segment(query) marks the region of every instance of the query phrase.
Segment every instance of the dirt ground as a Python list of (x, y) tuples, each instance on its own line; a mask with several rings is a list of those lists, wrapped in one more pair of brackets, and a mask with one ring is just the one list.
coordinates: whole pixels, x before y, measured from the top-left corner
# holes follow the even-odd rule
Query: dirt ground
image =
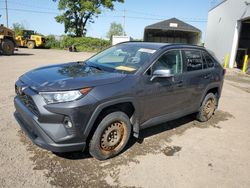
[(13, 104), (14, 92), (14, 83), (20, 75), (33, 68), (45, 65), (86, 59), (91, 53), (72, 53), (64, 51), (34, 49), (36, 50), (21, 49), (13, 56), (0, 56), (0, 74), (1, 78), (0, 87), (0, 187), (126, 187), (228, 187), (250, 187), (250, 77), (244, 76), (238, 72), (228, 70), (218, 111), (208, 123), (199, 123), (189, 116), (144, 130), (137, 140), (132, 138), (126, 150), (116, 158), (101, 162), (92, 158), (86, 153), (74, 153), (57, 155), (34, 146), (21, 131), (13, 116), (14, 108)]

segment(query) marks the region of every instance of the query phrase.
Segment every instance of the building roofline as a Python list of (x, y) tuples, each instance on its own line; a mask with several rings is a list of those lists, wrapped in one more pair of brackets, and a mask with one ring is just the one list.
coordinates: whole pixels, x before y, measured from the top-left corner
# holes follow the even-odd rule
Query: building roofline
[(217, 5), (209, 10), (209, 12), (215, 9), (222, 4), (228, 0), (224, 0)]
[[(176, 18), (172, 18), (165, 20), (149, 25), (145, 27), (144, 31), (149, 30), (162, 30), (166, 31), (169, 30), (176, 30), (188, 32), (201, 33), (201, 30), (192, 25), (181, 20)], [(176, 28), (172, 27), (168, 25), (166, 25), (166, 23), (170, 24), (171, 23), (177, 23), (179, 26)]]

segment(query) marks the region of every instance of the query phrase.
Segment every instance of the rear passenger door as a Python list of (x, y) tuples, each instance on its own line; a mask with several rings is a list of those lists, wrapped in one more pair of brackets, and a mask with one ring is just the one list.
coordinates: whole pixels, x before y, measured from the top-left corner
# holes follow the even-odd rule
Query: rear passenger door
[(187, 91), (190, 96), (191, 100), (189, 101), (189, 105), (195, 109), (199, 107), (200, 105), (200, 100), (206, 88), (208, 79), (210, 74), (208, 70), (203, 69), (203, 58), (201, 50), (197, 49), (185, 49), (184, 51), (183, 49), (183, 54), (185, 62), (185, 72), (183, 75), (183, 79), (185, 80), (187, 88)]
[(204, 81), (208, 84), (209, 84), (215, 81), (215, 76), (214, 71), (215, 65), (215, 61), (207, 52), (203, 51), (202, 50), (203, 64), (203, 70), (205, 74), (204, 79), (205, 79)]
[(213, 57), (207, 52), (206, 51), (202, 51), (203, 59), (203, 66), (204, 72), (206, 76), (204, 81), (207, 83), (207, 87), (216, 87), (215, 84), (219, 84), (220, 86), (221, 70), (220, 68), (216, 68), (217, 66), (217, 65), (219, 66)]

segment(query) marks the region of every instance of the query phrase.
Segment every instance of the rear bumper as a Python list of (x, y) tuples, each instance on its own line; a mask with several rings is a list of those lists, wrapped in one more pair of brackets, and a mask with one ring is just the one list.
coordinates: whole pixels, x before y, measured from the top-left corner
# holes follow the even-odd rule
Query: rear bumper
[(22, 129), (32, 141), (35, 144), (42, 148), (55, 152), (60, 152), (83, 151), (85, 148), (86, 144), (85, 142), (77, 143), (56, 143), (51, 137), (51, 135), (42, 129), (42, 124), (40, 124), (37, 117), (27, 109), (27, 107), (16, 97), (14, 101), (16, 111), (14, 114), (15, 117)]

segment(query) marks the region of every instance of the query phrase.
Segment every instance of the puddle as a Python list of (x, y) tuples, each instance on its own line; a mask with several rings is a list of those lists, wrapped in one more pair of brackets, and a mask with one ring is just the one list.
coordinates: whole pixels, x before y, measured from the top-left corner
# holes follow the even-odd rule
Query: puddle
[[(120, 176), (119, 166), (127, 166), (131, 164), (137, 164), (141, 162), (138, 160), (138, 156), (142, 155), (162, 153), (162, 152), (167, 156), (173, 156), (180, 152), (182, 148), (178, 146), (168, 146), (164, 148), (161, 147), (171, 142), (171, 136), (184, 134), (186, 130), (194, 127), (205, 128), (211, 127), (220, 128), (217, 124), (222, 121), (225, 121), (234, 117), (227, 112), (221, 111), (217, 111), (211, 120), (205, 123), (201, 123), (194, 120), (193, 116), (189, 116), (140, 131), (140, 139), (131, 138), (126, 150), (120, 155), (112, 159), (104, 161), (99, 161), (92, 158), (86, 153), (72, 153), (57, 155), (33, 145), (29, 139), (20, 131), (18, 133), (20, 139), (26, 146), (28, 151), (31, 155), (30, 159), (34, 162), (34, 170), (44, 170), (45, 176), (51, 180), (50, 184), (54, 186), (67, 187), (109, 187), (111, 186), (107, 181), (107, 177), (111, 177), (114, 181)], [(115, 183), (114, 187), (119, 187), (119, 182)]]
[(180, 151), (181, 149), (181, 147), (177, 146), (169, 146), (165, 147), (162, 151), (166, 156), (174, 156), (175, 154), (176, 153)]
[(226, 121), (232, 118), (233, 118), (235, 117), (231, 114), (230, 113), (219, 110), (220, 111), (216, 111), (214, 115), (208, 122), (201, 122), (203, 123), (196, 121), (193, 122), (193, 123), (195, 127), (204, 128), (211, 127), (218, 128), (220, 129), (221, 127), (217, 125), (219, 122)]
[[(33, 170), (44, 170), (45, 176), (51, 180), (50, 184), (57, 187), (111, 187), (106, 181), (105, 179), (109, 173), (106, 172), (112, 172), (114, 177), (119, 176), (119, 171), (114, 169), (121, 164), (127, 164), (123, 161), (139, 163), (134, 159), (128, 160), (125, 155), (121, 155), (113, 159), (108, 160), (104, 161), (99, 161), (92, 158), (89, 154), (80, 152), (68, 153), (57, 155), (51, 152), (42, 149), (33, 144), (25, 135), (21, 130), (18, 133), (21, 141), (27, 146), (28, 151), (31, 155), (30, 159), (34, 162), (34, 166)], [(111, 186), (114, 187), (119, 187), (117, 186)]]

